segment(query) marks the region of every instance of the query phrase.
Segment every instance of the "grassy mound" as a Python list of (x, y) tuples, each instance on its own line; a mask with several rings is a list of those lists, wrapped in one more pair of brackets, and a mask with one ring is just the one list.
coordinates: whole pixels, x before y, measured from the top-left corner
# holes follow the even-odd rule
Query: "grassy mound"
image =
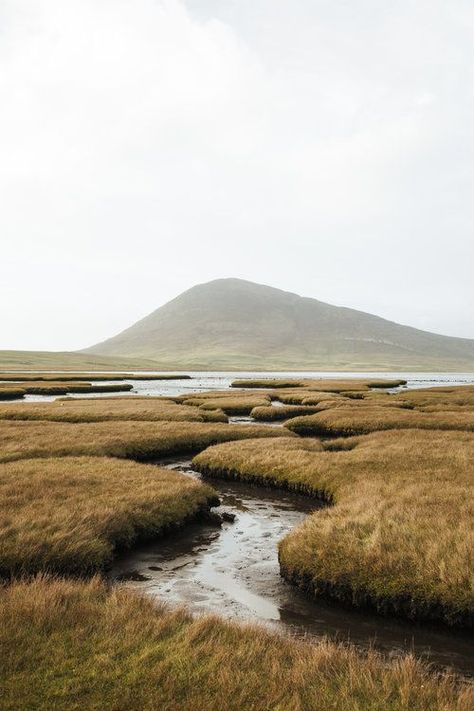
[[(87, 382), (37, 381), (23, 381), (16, 383), (15, 387), (21, 389), (25, 394), (46, 395), (66, 395), (72, 393), (94, 393), (117, 392), (124, 392), (132, 390), (133, 385), (126, 383), (100, 384), (94, 384)], [(0, 393), (12, 387), (8, 383), (4, 384), (0, 383)]]
[(213, 711), (224, 708), (228, 711), (302, 711), (312, 709), (343, 711), (468, 711), (474, 702), (472, 688), (462, 686), (452, 677), (435, 675), (410, 656), (387, 662), (374, 653), (363, 655), (350, 647), (328, 643), (310, 644), (273, 635), (259, 628), (239, 626), (208, 617), (192, 618), (181, 611), (170, 611), (124, 589), (109, 590), (97, 579), (87, 582), (38, 579), (31, 583), (17, 583), (0, 591), (0, 649), (3, 661), (1, 668), (4, 711), (27, 709), (66, 711), (73, 709), (113, 709), (117, 711), (139, 711), (157, 709), (173, 711)]
[(21, 420), (43, 420), (63, 422), (93, 422), (122, 420), (165, 421), (190, 421), (203, 422), (204, 418), (195, 408), (177, 404), (173, 401), (153, 398), (142, 398), (130, 396), (121, 398), (71, 399), (42, 403), (22, 403), (18, 405), (6, 405), (0, 408), (0, 419)]
[(292, 431), (303, 436), (349, 436), (373, 432), (378, 430), (399, 429), (461, 430), (468, 431), (474, 431), (474, 409), (461, 412), (421, 412), (400, 407), (392, 407), (359, 405), (357, 400), (352, 406), (338, 406), (323, 410), (313, 415), (302, 417), (297, 417), (287, 421), (284, 425)]
[(87, 574), (103, 568), (110, 562), (116, 547), (129, 547), (139, 538), (156, 536), (205, 510), (216, 497), (211, 489), (192, 479), (155, 466), (103, 457), (76, 458), (70, 457), (39, 460), (24, 460), (0, 465), (0, 576), (5, 577), (46, 571), (70, 574)]
[(356, 606), (367, 606), (419, 620), (440, 620), (452, 625), (472, 626), (474, 621), (474, 533), (472, 525), (474, 435), (456, 432), (391, 431), (356, 438), (334, 441), (329, 446), (310, 440), (249, 441), (212, 447), (194, 458), (194, 467), (208, 475), (234, 477), (287, 487), (319, 496), (336, 505), (308, 517), (304, 523), (284, 539), (279, 547), (282, 575), (314, 594), (326, 596)]
[(309, 406), (287, 405), (279, 407), (269, 405), (254, 407), (250, 413), (251, 417), (258, 421), (274, 421), (283, 420), (301, 415), (307, 415), (314, 414), (317, 410), (313, 407)]
[(228, 415), (249, 415), (254, 408), (269, 405), (270, 401), (269, 397), (232, 397), (226, 398), (209, 399), (205, 401), (199, 406), (199, 410), (202, 411), (220, 409)]
[(40, 457), (97, 456), (108, 456), (133, 459), (141, 461), (151, 460), (163, 456), (200, 451), (210, 445), (231, 440), (260, 437), (293, 436), (288, 430), (277, 430), (261, 425), (238, 425), (215, 423), (183, 422), (139, 422), (125, 421), (85, 423), (12, 421), (0, 420), (0, 461), (10, 461)]

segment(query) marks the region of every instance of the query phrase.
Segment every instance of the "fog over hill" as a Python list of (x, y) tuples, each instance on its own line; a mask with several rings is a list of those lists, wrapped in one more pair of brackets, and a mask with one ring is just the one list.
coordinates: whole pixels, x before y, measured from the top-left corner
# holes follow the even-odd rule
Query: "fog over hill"
[(367, 369), (474, 370), (474, 340), (442, 336), (392, 322), (374, 315), (348, 308), (336, 306), (271, 287), (229, 277), (194, 286), (114, 337), (88, 348), (83, 352), (118, 357), (150, 358), (165, 367), (224, 369), (345, 369), (362, 370)]

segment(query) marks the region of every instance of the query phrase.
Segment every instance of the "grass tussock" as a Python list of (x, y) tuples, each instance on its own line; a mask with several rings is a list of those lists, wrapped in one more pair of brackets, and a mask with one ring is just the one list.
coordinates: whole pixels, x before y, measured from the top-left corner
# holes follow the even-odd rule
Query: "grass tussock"
[[(133, 385), (126, 383), (100, 384), (94, 384), (87, 382), (67, 382), (51, 381), (47, 382), (41, 381), (25, 381), (16, 383), (16, 387), (24, 391), (25, 394), (44, 395), (64, 395), (76, 393), (95, 393), (118, 392), (124, 392), (132, 390)], [(7, 390), (12, 386), (0, 383), (0, 394), (3, 390)]]
[(73, 398), (45, 403), (41, 402), (14, 404), (6, 405), (0, 408), (0, 419), (15, 420), (42, 420), (62, 422), (94, 422), (124, 420), (137, 421), (191, 421), (202, 422), (206, 420), (195, 408), (177, 404), (170, 400), (157, 399), (149, 397), (141, 398), (131, 397), (83, 399)]
[(101, 569), (110, 563), (116, 548), (130, 547), (137, 539), (155, 537), (206, 510), (216, 497), (212, 489), (190, 478), (156, 466), (103, 457), (37, 459), (0, 464), (0, 577), (9, 577), (46, 571), (68, 574), (88, 574)]
[(244, 397), (240, 397), (218, 398), (214, 400), (210, 399), (202, 403), (199, 407), (199, 411), (206, 411), (220, 409), (227, 415), (249, 415), (253, 409), (257, 407), (268, 406), (270, 403), (270, 397)]
[(421, 412), (401, 407), (372, 406), (355, 401), (351, 406), (334, 406), (307, 417), (297, 417), (287, 421), (285, 425), (289, 430), (303, 436), (350, 436), (369, 433), (380, 430), (399, 429), (458, 430), (474, 431), (474, 409), (470, 410), (454, 412)]
[(238, 425), (215, 423), (187, 422), (167, 422), (119, 421), (84, 423), (20, 421), (0, 420), (0, 461), (12, 461), (21, 459), (78, 456), (107, 456), (147, 461), (163, 456), (199, 451), (208, 446), (222, 442), (249, 438), (291, 436), (288, 430), (275, 430), (262, 425)]
[(113, 709), (117, 711), (140, 711), (151, 709), (214, 711), (225, 707), (226, 711), (307, 711), (311, 709), (342, 711), (468, 711), (474, 703), (472, 688), (447, 675), (436, 675), (411, 656), (401, 657), (388, 663), (373, 651), (364, 656), (352, 647), (326, 642), (313, 644), (277, 636), (256, 627), (243, 627), (210, 617), (193, 618), (181, 610), (171, 611), (123, 588), (110, 590), (98, 579), (86, 582), (38, 578), (30, 583), (20, 582), (0, 591), (0, 646), (3, 662), (0, 672), (3, 690), (2, 708), (6, 711), (29, 709), (68, 711), (72, 709)]
[(206, 422), (213, 422), (228, 423), (229, 419), (226, 413), (220, 408), (214, 409), (200, 409), (199, 416)]
[(254, 407), (251, 411), (250, 414), (252, 418), (258, 421), (266, 421), (268, 422), (284, 420), (301, 415), (307, 415), (314, 414), (317, 410), (313, 407), (309, 406), (289, 405), (280, 406), (276, 407), (271, 405)]
[(418, 620), (439, 620), (451, 625), (472, 627), (474, 622), (474, 531), (472, 526), (474, 493), (472, 462), (474, 458), (474, 435), (463, 432), (435, 432), (390, 430), (352, 439), (334, 440), (328, 447), (312, 440), (249, 441), (212, 447), (194, 458), (194, 467), (208, 475), (256, 480), (313, 494), (333, 503), (331, 507), (310, 516), (281, 542), (279, 553), (282, 575), (313, 594), (325, 596), (353, 605), (401, 615)]

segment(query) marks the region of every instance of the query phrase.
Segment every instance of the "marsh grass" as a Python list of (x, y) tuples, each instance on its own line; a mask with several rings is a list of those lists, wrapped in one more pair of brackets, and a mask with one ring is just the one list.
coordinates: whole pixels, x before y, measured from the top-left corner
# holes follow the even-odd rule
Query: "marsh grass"
[(19, 420), (42, 420), (64, 422), (93, 422), (122, 420), (137, 421), (189, 421), (204, 422), (205, 418), (195, 408), (177, 404), (173, 401), (148, 397), (140, 398), (132, 396), (119, 398), (103, 398), (85, 399), (71, 398), (45, 403), (22, 403), (18, 405), (11, 404), (0, 408), (0, 419)]
[(311, 406), (285, 405), (278, 407), (269, 405), (265, 406), (258, 406), (253, 408), (250, 413), (252, 418), (258, 421), (278, 421), (298, 416), (314, 414), (317, 410), (316, 408)]
[(474, 531), (472, 526), (474, 493), (472, 462), (474, 458), (474, 435), (463, 432), (429, 432), (417, 430), (392, 430), (350, 439), (334, 440), (327, 444), (312, 440), (249, 441), (211, 447), (194, 458), (194, 467), (207, 475), (257, 481), (313, 494), (335, 505), (310, 516), (281, 542), (279, 552), (281, 570), (284, 576), (312, 594), (326, 596), (354, 606), (369, 607), (419, 620), (439, 620), (451, 625), (472, 627), (474, 619)]
[(79, 423), (36, 421), (16, 421), (0, 420), (0, 461), (12, 461), (20, 459), (78, 456), (107, 456), (147, 461), (174, 454), (196, 452), (212, 444), (237, 439), (266, 437), (293, 436), (290, 432), (284, 429), (276, 431), (263, 425), (238, 425), (218, 423), (184, 422), (111, 421), (107, 422)]
[(270, 397), (247, 397), (241, 396), (239, 397), (219, 398), (214, 400), (210, 399), (202, 403), (199, 407), (199, 411), (205, 411), (217, 409), (221, 409), (226, 415), (249, 415), (254, 408), (270, 405)]
[[(25, 394), (48, 395), (66, 395), (70, 393), (95, 393), (118, 392), (124, 392), (132, 390), (133, 385), (126, 383), (100, 384), (93, 384), (88, 382), (36, 381), (23, 381), (15, 384), (15, 387), (23, 390)], [(0, 383), (0, 393), (11, 388), (11, 385), (4, 383)]]
[(38, 578), (32, 583), (19, 582), (0, 591), (0, 646), (3, 663), (1, 667), (4, 711), (23, 709), (66, 711), (73, 709), (113, 709), (117, 711), (138, 711), (160, 709), (168, 711), (215, 711), (222, 709), (229, 711), (307, 711), (311, 710), (366, 711), (470, 711), (474, 702), (472, 688), (462, 684), (454, 676), (436, 675), (410, 655), (388, 662), (372, 651), (364, 655), (353, 648), (324, 641), (314, 644), (273, 635), (256, 626), (239, 626), (211, 617), (191, 617), (181, 610), (172, 611), (123, 588), (110, 590), (98, 579), (86, 582)]
[(210, 504), (215, 502), (216, 496), (212, 489), (190, 478), (156, 466), (103, 457), (37, 459), (0, 464), (0, 577), (7, 577), (44, 571), (84, 575), (102, 569), (111, 562), (115, 549), (129, 547), (139, 539), (155, 537), (208, 509)]
[(474, 409), (462, 411), (421, 412), (401, 407), (382, 406), (361, 404), (357, 401), (351, 406), (335, 405), (310, 416), (298, 417), (289, 420), (284, 424), (289, 430), (303, 436), (350, 436), (369, 433), (380, 430), (399, 429), (461, 430), (468, 431), (474, 431)]

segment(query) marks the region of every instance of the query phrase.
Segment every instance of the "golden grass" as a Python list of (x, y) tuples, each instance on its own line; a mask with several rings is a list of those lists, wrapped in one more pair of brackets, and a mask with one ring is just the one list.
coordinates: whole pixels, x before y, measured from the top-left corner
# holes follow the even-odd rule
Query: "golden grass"
[(373, 432), (378, 430), (399, 429), (459, 430), (468, 431), (474, 431), (474, 410), (451, 412), (421, 412), (400, 407), (391, 407), (360, 405), (357, 400), (350, 406), (336, 406), (306, 417), (297, 417), (287, 421), (284, 426), (301, 436), (349, 436)]
[(20, 421), (0, 420), (0, 461), (10, 461), (40, 457), (95, 456), (109, 456), (144, 461), (173, 454), (195, 452), (213, 444), (230, 440), (260, 437), (292, 436), (288, 430), (277, 430), (261, 425), (238, 425), (215, 423), (185, 422), (150, 422), (126, 421), (83, 423)]
[(326, 596), (357, 606), (370, 606), (381, 612), (389, 612), (420, 620), (441, 620), (448, 624), (472, 627), (474, 620), (474, 531), (472, 525), (474, 510), (474, 481), (472, 467), (474, 456), (474, 435), (462, 432), (390, 431), (325, 444), (312, 440), (249, 441), (212, 447), (194, 458), (194, 467), (208, 475), (241, 478), (312, 493), (336, 504), (308, 517), (304, 523), (284, 539), (279, 550), (281, 569), (284, 576), (313, 594)]
[(52, 381), (59, 382), (63, 381), (70, 382), (78, 381), (82, 382), (87, 381), (110, 381), (133, 380), (175, 380), (192, 379), (190, 375), (182, 374), (151, 374), (115, 373), (90, 373), (86, 372), (78, 373), (57, 373), (31, 372), (27, 373), (19, 371), (20, 372), (6, 372), (0, 373), (0, 381), (43, 381), (47, 382)]
[(0, 408), (0, 419), (19, 420), (43, 420), (63, 422), (93, 422), (123, 420), (138, 421), (190, 421), (203, 422), (204, 418), (195, 408), (177, 404), (173, 401), (149, 397), (143, 398), (131, 396), (119, 398), (69, 399), (43, 403), (37, 402), (6, 405)]
[(0, 389), (0, 400), (4, 400), (19, 399), (24, 397), (26, 393), (24, 389), (16, 387), (4, 387)]
[(472, 687), (460, 683), (455, 677), (436, 675), (409, 655), (388, 663), (374, 652), (363, 655), (352, 647), (326, 642), (312, 644), (271, 634), (258, 627), (243, 627), (211, 617), (193, 618), (181, 610), (171, 611), (123, 588), (109, 589), (97, 579), (87, 582), (54, 580), (40, 578), (30, 583), (19, 582), (0, 591), (0, 633), (2, 704), (4, 711), (23, 709), (66, 711), (73, 709), (113, 709), (117, 711), (192, 711), (244, 711), (428, 711), (470, 711), (474, 702)]
[(295, 379), (278, 379), (263, 378), (259, 379), (239, 379), (232, 382), (230, 387), (237, 388), (286, 388), (303, 387), (303, 382)]
[(269, 405), (270, 401), (270, 397), (242, 397), (235, 397), (211, 399), (206, 400), (199, 406), (199, 410), (202, 411), (220, 409), (228, 415), (249, 415), (254, 408)]
[(0, 465), (0, 576), (5, 577), (46, 571), (70, 574), (89, 574), (109, 564), (117, 548), (129, 547), (139, 539), (155, 537), (207, 509), (216, 498), (213, 490), (190, 478), (156, 466), (103, 457), (69, 457), (38, 460), (23, 460)]
[(315, 407), (307, 406), (292, 405), (276, 406), (268, 405), (255, 407), (251, 410), (250, 414), (252, 418), (258, 421), (274, 421), (283, 420), (301, 415), (308, 415), (313, 414), (317, 411)]
[[(130, 391), (134, 386), (127, 383), (101, 384), (94, 384), (87, 382), (67, 382), (51, 381), (47, 382), (43, 381), (25, 381), (16, 383), (14, 386), (24, 391), (27, 394), (52, 395), (66, 395), (70, 393), (97, 393)], [(4, 390), (11, 388), (11, 385), (7, 383), (0, 383), (0, 393)]]

